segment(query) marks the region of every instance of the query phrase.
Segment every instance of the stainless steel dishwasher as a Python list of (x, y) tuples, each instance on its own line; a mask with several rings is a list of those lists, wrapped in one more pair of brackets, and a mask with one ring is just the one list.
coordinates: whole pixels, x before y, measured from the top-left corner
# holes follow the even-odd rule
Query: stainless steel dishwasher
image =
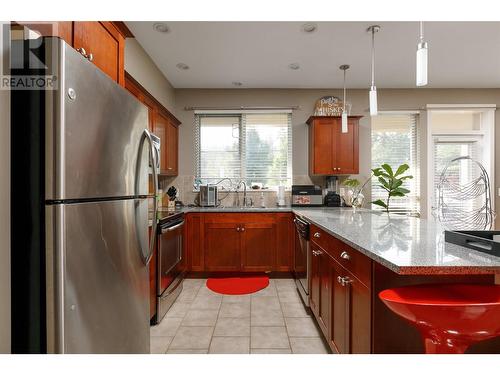
[(309, 296), (310, 284), (311, 264), (310, 253), (309, 249), (310, 245), (309, 240), (309, 228), (310, 224), (305, 220), (297, 215), (294, 220), (298, 240), (295, 246), (294, 261), (294, 277), (298, 291), (305, 305), (309, 307)]

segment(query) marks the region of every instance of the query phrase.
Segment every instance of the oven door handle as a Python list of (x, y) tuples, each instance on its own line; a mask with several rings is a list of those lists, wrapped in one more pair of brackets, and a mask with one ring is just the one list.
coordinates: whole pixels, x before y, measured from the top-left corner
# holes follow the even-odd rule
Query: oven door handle
[(174, 225), (175, 226), (165, 228), (161, 228), (161, 234), (167, 233), (168, 232), (173, 231), (183, 226), (184, 226), (185, 222), (184, 220), (178, 224)]

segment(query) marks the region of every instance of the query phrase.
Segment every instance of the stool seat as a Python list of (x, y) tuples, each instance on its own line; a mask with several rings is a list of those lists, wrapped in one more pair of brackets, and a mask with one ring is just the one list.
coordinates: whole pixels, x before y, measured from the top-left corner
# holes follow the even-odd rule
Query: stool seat
[(409, 286), (385, 290), (379, 293), (381, 300), (395, 313), (417, 327), (422, 335), (427, 353), (463, 353), (472, 343), (500, 336), (500, 285), (448, 284), (432, 284), (428, 285)]

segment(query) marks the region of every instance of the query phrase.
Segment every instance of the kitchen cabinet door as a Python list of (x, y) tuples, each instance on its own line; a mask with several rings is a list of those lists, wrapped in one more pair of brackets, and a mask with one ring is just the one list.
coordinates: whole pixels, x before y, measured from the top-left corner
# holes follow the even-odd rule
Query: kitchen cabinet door
[(331, 120), (329, 118), (322, 120), (324, 119), (315, 120), (310, 133), (311, 150), (312, 154), (310, 157), (312, 175), (329, 175), (334, 174), (333, 167), (335, 162), (334, 157), (336, 153), (336, 142), (334, 142), (333, 133), (333, 129), (334, 125)]
[(331, 325), (331, 319), (330, 317), (331, 313), (330, 309), (331, 301), (331, 279), (332, 281), (331, 273), (333, 260), (331, 258), (323, 249), (319, 248), (316, 256), (319, 260), (319, 271), (320, 275), (319, 290), (319, 295), (318, 316), (317, 316), (319, 325), (325, 336), (329, 338), (329, 334)]
[(178, 175), (178, 127), (169, 119), (166, 129), (166, 134), (165, 163), (165, 168), (164, 175), (174, 176)]
[(73, 23), (73, 47), (78, 50), (83, 48), (87, 55), (92, 55), (91, 61), (105, 73), (122, 86), (125, 84), (124, 69), (124, 48), (125, 40), (122, 34), (113, 26), (111, 22), (82, 22), (78, 21)]
[(310, 248), (311, 256), (310, 254), (311, 263), (310, 286), (310, 293), (309, 297), (310, 307), (313, 313), (317, 318), (319, 314), (320, 294), (320, 285), (321, 281), (320, 274), (320, 259), (314, 255), (319, 248), (314, 242), (310, 242)]
[(213, 222), (204, 224), (204, 243), (205, 251), (204, 258), (206, 271), (239, 271), (241, 267), (241, 225), (233, 223), (221, 223)]
[(203, 218), (202, 214), (194, 213), (189, 213), (186, 217), (186, 236), (184, 241), (188, 266), (188, 271), (204, 271), (204, 255), (202, 243), (203, 243), (203, 236), (202, 232), (203, 226)]
[(370, 290), (349, 272), (346, 270), (335, 261), (333, 261), (332, 287), (332, 320), (331, 343), (340, 353), (350, 354), (366, 354), (371, 352), (371, 299)]
[(289, 213), (278, 213), (276, 216), (277, 246), (277, 256), (276, 271), (281, 272), (289, 272), (292, 270), (293, 258), (293, 253), (295, 241), (295, 228), (293, 222), (293, 214)]
[(254, 223), (252, 222), (241, 225), (242, 246), (241, 251), (242, 261), (241, 266), (243, 271), (260, 272), (269, 272), (275, 270), (276, 258), (276, 224), (263, 222), (259, 223)]
[(359, 172), (358, 125), (360, 117), (356, 116), (349, 117), (348, 122), (348, 133), (342, 133), (341, 128), (341, 118), (333, 116), (326, 117), (318, 116), (313, 116), (308, 119), (309, 131), (309, 171), (310, 175), (345, 175)]
[(342, 133), (341, 128), (341, 121), (336, 121), (334, 132), (334, 136), (336, 143), (336, 153), (335, 172), (338, 174), (355, 174), (359, 173), (359, 166), (358, 131), (358, 121), (350, 118), (348, 121), (348, 133)]
[(168, 163), (167, 162), (168, 136), (169, 118), (165, 116), (162, 112), (156, 110), (155, 115), (153, 133), (160, 138), (160, 174), (164, 175), (168, 174), (167, 167)]

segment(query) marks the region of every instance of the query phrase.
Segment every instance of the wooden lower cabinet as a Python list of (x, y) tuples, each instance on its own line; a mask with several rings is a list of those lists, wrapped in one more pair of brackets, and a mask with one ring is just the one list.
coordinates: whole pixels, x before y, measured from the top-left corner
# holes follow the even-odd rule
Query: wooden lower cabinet
[(204, 227), (205, 262), (205, 271), (239, 271), (241, 266), (241, 243), (242, 241), (239, 223), (232, 223), (217, 222), (213, 223), (206, 223)]
[(330, 339), (330, 346), (334, 346), (339, 353), (346, 353), (367, 354), (371, 352), (371, 297), (369, 288), (361, 283), (359, 280), (346, 270), (336, 261), (332, 259), (332, 289), (331, 293), (332, 321)]
[(187, 238), (185, 243), (188, 261), (188, 271), (195, 272), (290, 272), (292, 268), (292, 252), (294, 244), (294, 229), (291, 213), (264, 213), (260, 214), (248, 213), (187, 213), (186, 218), (186, 232)]
[(324, 248), (314, 241), (311, 241), (311, 276), (310, 307), (332, 351), (343, 354), (354, 353), (358, 354), (371, 352), (371, 296), (369, 288), (360, 281), (334, 258), (329, 245), (338, 246), (335, 239), (324, 238), (324, 233), (320, 240), (324, 244)]
[(252, 272), (270, 272), (274, 270), (276, 265), (276, 224), (272, 222), (266, 223), (251, 222), (243, 224), (240, 229), (242, 237), (241, 248), (241, 270)]

